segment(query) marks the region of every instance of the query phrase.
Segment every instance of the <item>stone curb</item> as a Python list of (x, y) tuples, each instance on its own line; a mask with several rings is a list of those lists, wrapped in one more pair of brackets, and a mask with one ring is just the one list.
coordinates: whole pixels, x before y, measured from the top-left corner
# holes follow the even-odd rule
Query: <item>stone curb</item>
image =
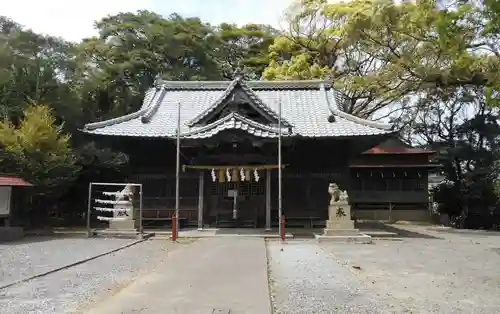
[(2, 290), (34, 279), (46, 276), (50, 274), (82, 264), (89, 261), (94, 260), (100, 257), (111, 254), (124, 249), (140, 243), (149, 240), (147, 239), (141, 239), (135, 241), (119, 247), (84, 259), (47, 271), (25, 278), (17, 280), (13, 282), (0, 286), (0, 290)]

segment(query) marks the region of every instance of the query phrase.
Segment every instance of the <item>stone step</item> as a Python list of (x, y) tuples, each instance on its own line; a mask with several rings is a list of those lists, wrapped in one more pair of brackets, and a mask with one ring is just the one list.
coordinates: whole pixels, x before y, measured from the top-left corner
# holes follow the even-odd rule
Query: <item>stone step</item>
[(366, 234), (374, 238), (389, 238), (398, 237), (398, 234), (394, 232), (391, 232), (383, 230), (361, 230), (360, 232), (364, 234)]

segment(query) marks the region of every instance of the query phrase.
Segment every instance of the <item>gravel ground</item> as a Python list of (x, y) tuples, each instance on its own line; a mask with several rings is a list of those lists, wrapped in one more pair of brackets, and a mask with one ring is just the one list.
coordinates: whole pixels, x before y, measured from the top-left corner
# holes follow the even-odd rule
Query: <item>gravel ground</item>
[(130, 239), (94, 239), (70, 237), (33, 237), (24, 239), (20, 241), (4, 243), (0, 244), (0, 286), (63, 266), (125, 245), (134, 241)]
[(19, 314), (79, 313), (85, 308), (117, 292), (128, 284), (141, 273), (152, 270), (155, 266), (159, 266), (166, 256), (167, 252), (183, 244), (173, 244), (167, 241), (151, 240), (133, 246), (109, 255), (104, 256), (86, 263), (17, 285), (0, 291), (0, 313)]
[(348, 269), (339, 264), (327, 253), (320, 248), (314, 240), (306, 240), (302, 241), (289, 241), (283, 246), (277, 241), (268, 241), (268, 251), (271, 291), (274, 309), (276, 313), (290, 314), (323, 313), (340, 313), (344, 314), (353, 313), (405, 313), (402, 309), (385, 298), (380, 298), (377, 293), (369, 289)]
[(429, 239), (407, 238), (400, 242), (390, 241), (377, 241), (372, 245), (340, 244), (322, 243), (321, 246), (327, 251), (331, 252), (340, 263), (352, 268), (353, 264), (361, 268), (354, 273), (382, 295), (391, 296), (410, 313), (500, 313), (500, 237), (477, 234), (447, 234), (435, 232), (427, 233), (444, 239)]

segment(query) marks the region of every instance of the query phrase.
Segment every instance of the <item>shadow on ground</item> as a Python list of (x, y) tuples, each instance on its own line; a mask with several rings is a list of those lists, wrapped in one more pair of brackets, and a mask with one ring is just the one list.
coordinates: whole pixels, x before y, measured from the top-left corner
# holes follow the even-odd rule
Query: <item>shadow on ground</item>
[(366, 221), (362, 222), (356, 222), (355, 227), (359, 229), (361, 232), (371, 230), (376, 230), (388, 232), (397, 234), (397, 237), (402, 238), (407, 238), (430, 239), (442, 239), (442, 238), (414, 231), (407, 230), (403, 228), (398, 228), (397, 226), (382, 222), (370, 221)]

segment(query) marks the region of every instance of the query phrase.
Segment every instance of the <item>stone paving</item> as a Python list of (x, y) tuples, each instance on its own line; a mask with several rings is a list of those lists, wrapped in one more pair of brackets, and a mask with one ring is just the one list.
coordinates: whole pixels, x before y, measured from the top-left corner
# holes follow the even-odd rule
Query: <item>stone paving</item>
[(500, 238), (495, 234), (484, 234), (476, 232), (450, 233), (430, 231), (422, 227), (416, 227), (409, 230), (443, 239), (415, 238), (406, 238), (402, 241), (377, 241), (372, 245), (332, 244), (322, 243), (321, 247), (346, 268), (350, 270), (376, 292), (378, 297), (388, 299), (392, 298), (409, 313), (499, 313), (500, 305)]
[(134, 313), (163, 314), (196, 314), (219, 313), (244, 314), (271, 314), (271, 306), (268, 289), (266, 252), (264, 239), (260, 238), (228, 237), (213, 237), (201, 239), (190, 245), (173, 253), (166, 261), (163, 267), (158, 268), (149, 274), (142, 277), (116, 295), (104, 301), (86, 313), (91, 314), (111, 314)]

